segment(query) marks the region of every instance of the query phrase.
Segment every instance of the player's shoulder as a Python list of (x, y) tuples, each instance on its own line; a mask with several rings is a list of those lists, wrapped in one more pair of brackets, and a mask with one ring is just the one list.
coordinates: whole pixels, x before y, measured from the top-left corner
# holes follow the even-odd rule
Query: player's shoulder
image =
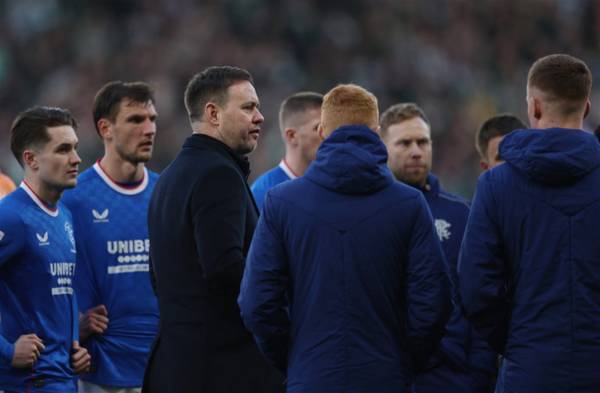
[(94, 166), (91, 166), (85, 170), (78, 176), (77, 181), (78, 186), (88, 184), (88, 183), (100, 180), (100, 178)]
[(18, 188), (10, 194), (0, 200), (0, 222), (4, 227), (19, 226), (23, 223), (22, 213), (27, 209), (27, 199), (28, 197), (22, 189)]
[(73, 220), (73, 215), (67, 204), (62, 200), (62, 199), (58, 201), (57, 206), (59, 210), (60, 213), (62, 213), (62, 217), (64, 220), (71, 221)]
[(463, 209), (468, 211), (470, 208), (470, 203), (467, 199), (460, 196), (456, 194), (454, 194), (442, 189), (440, 189), (438, 196), (441, 200), (445, 201), (448, 205), (452, 206), (458, 209)]
[(271, 187), (280, 183), (286, 180), (289, 180), (289, 178), (282, 169), (278, 166), (270, 169), (262, 174), (253, 182), (252, 186), (253, 190), (255, 188)]
[(160, 174), (154, 171), (147, 168), (146, 169), (147, 173), (150, 181), (156, 182), (160, 176)]
[(83, 171), (77, 178), (77, 183), (75, 187), (71, 189), (67, 190), (63, 193), (63, 202), (67, 196), (70, 198), (82, 193), (89, 192), (90, 189), (95, 189), (100, 179), (93, 166)]
[(103, 182), (93, 166), (92, 166), (82, 172), (78, 177), (76, 186), (71, 189), (65, 190), (60, 200), (72, 213), (81, 206), (90, 202), (90, 198), (98, 194)]

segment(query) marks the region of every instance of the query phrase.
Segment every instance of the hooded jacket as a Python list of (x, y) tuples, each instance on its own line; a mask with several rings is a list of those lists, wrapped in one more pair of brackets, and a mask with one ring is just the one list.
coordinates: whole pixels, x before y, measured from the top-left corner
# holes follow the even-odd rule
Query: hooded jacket
[(594, 136), (581, 130), (561, 129), (516, 131), (505, 137), (500, 147), (500, 153), (507, 163), (483, 174), (479, 181), (466, 230), (459, 263), (460, 292), (466, 315), (495, 349), (505, 355), (501, 376), (505, 392), (551, 393), (600, 392), (600, 374), (597, 363), (600, 355), (600, 243), (595, 239), (600, 216), (600, 146)]
[(319, 148), (316, 159), (302, 178), (283, 183), (270, 190), (250, 248), (238, 301), (245, 324), (254, 335), (260, 349), (288, 378), (288, 392), (341, 392), (408, 391), (415, 364), (423, 363), (439, 341), (450, 310), (448, 282), (444, 257), (425, 200), (419, 191), (395, 181), (386, 165), (387, 152), (378, 135), (368, 128), (361, 126), (344, 126), (336, 130)]

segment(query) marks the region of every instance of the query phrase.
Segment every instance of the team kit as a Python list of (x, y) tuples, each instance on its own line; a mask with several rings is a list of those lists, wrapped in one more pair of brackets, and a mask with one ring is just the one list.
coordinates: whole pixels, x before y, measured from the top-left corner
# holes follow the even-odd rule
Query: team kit
[(475, 143), (482, 171), (472, 202), (446, 191), (431, 169), (434, 149), (430, 120), (418, 103), (400, 102), (380, 112), (376, 96), (357, 84), (339, 84), (325, 94), (301, 90), (281, 101), (278, 121), (285, 152), (279, 164), (249, 184), (249, 154), (255, 150), (264, 120), (252, 77), (244, 68), (214, 65), (191, 77), (183, 96), (192, 131), (173, 160), (160, 175), (145, 168), (152, 155), (158, 119), (153, 88), (145, 82), (109, 82), (97, 92), (91, 109), (96, 132), (104, 145), (104, 154), (89, 168), (79, 173), (77, 122), (66, 108), (36, 106), (19, 113), (12, 123), (9, 147), (25, 173), (19, 186), (0, 199), (0, 392), (166, 393), (375, 392), (448, 393), (561, 392), (600, 392), (600, 284), (600, 245), (592, 239), (600, 216), (600, 145), (595, 135), (582, 129), (591, 105), (592, 74), (584, 61), (563, 53), (538, 58), (531, 66), (525, 87), (528, 124), (509, 112), (488, 118), (477, 131)]

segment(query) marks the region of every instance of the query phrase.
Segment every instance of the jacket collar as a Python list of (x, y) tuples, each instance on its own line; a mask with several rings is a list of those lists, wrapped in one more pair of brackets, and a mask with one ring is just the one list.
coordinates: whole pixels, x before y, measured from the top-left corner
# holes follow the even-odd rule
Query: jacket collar
[(183, 145), (183, 149), (189, 148), (202, 149), (207, 148), (218, 152), (230, 159), (232, 159), (240, 169), (246, 178), (250, 175), (250, 166), (248, 158), (237, 154), (228, 146), (224, 143), (216, 139), (204, 134), (195, 133), (186, 139)]
[(419, 190), (425, 194), (428, 194), (433, 196), (437, 196), (440, 191), (440, 186), (438, 178), (430, 172), (427, 177), (425, 185), (423, 187), (407, 183), (406, 184), (414, 188)]

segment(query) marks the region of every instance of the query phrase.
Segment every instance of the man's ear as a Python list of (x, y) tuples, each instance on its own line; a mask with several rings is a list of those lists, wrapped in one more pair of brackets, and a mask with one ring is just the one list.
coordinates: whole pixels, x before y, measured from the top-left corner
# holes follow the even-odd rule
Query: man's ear
[(205, 104), (204, 111), (204, 117), (208, 123), (214, 126), (219, 126), (221, 121), (220, 116), (221, 109), (218, 105), (210, 101)]
[(107, 119), (106, 118), (102, 118), (98, 120), (97, 125), (98, 132), (102, 139), (110, 139), (112, 136), (111, 122)]
[(540, 100), (538, 98), (534, 97), (532, 98), (533, 102), (533, 115), (535, 119), (539, 121), (541, 119), (542, 115), (542, 104)]
[(33, 150), (27, 149), (22, 153), (22, 157), (23, 163), (25, 168), (29, 168), (33, 170), (37, 170), (39, 168), (39, 164), (37, 160), (37, 156), (35, 152)]
[(323, 124), (321, 121), (318, 126), (318, 132), (321, 139), (321, 140), (325, 140), (326, 138), (325, 132), (324, 131)]
[(296, 135), (297, 137), (297, 132), (295, 129), (291, 128), (286, 128), (284, 131), (284, 137), (286, 141), (289, 145), (294, 146), (297, 144), (297, 140)]
[(585, 109), (583, 118), (586, 118), (588, 115), (590, 111), (591, 105), (591, 104), (590, 100), (587, 100)]

